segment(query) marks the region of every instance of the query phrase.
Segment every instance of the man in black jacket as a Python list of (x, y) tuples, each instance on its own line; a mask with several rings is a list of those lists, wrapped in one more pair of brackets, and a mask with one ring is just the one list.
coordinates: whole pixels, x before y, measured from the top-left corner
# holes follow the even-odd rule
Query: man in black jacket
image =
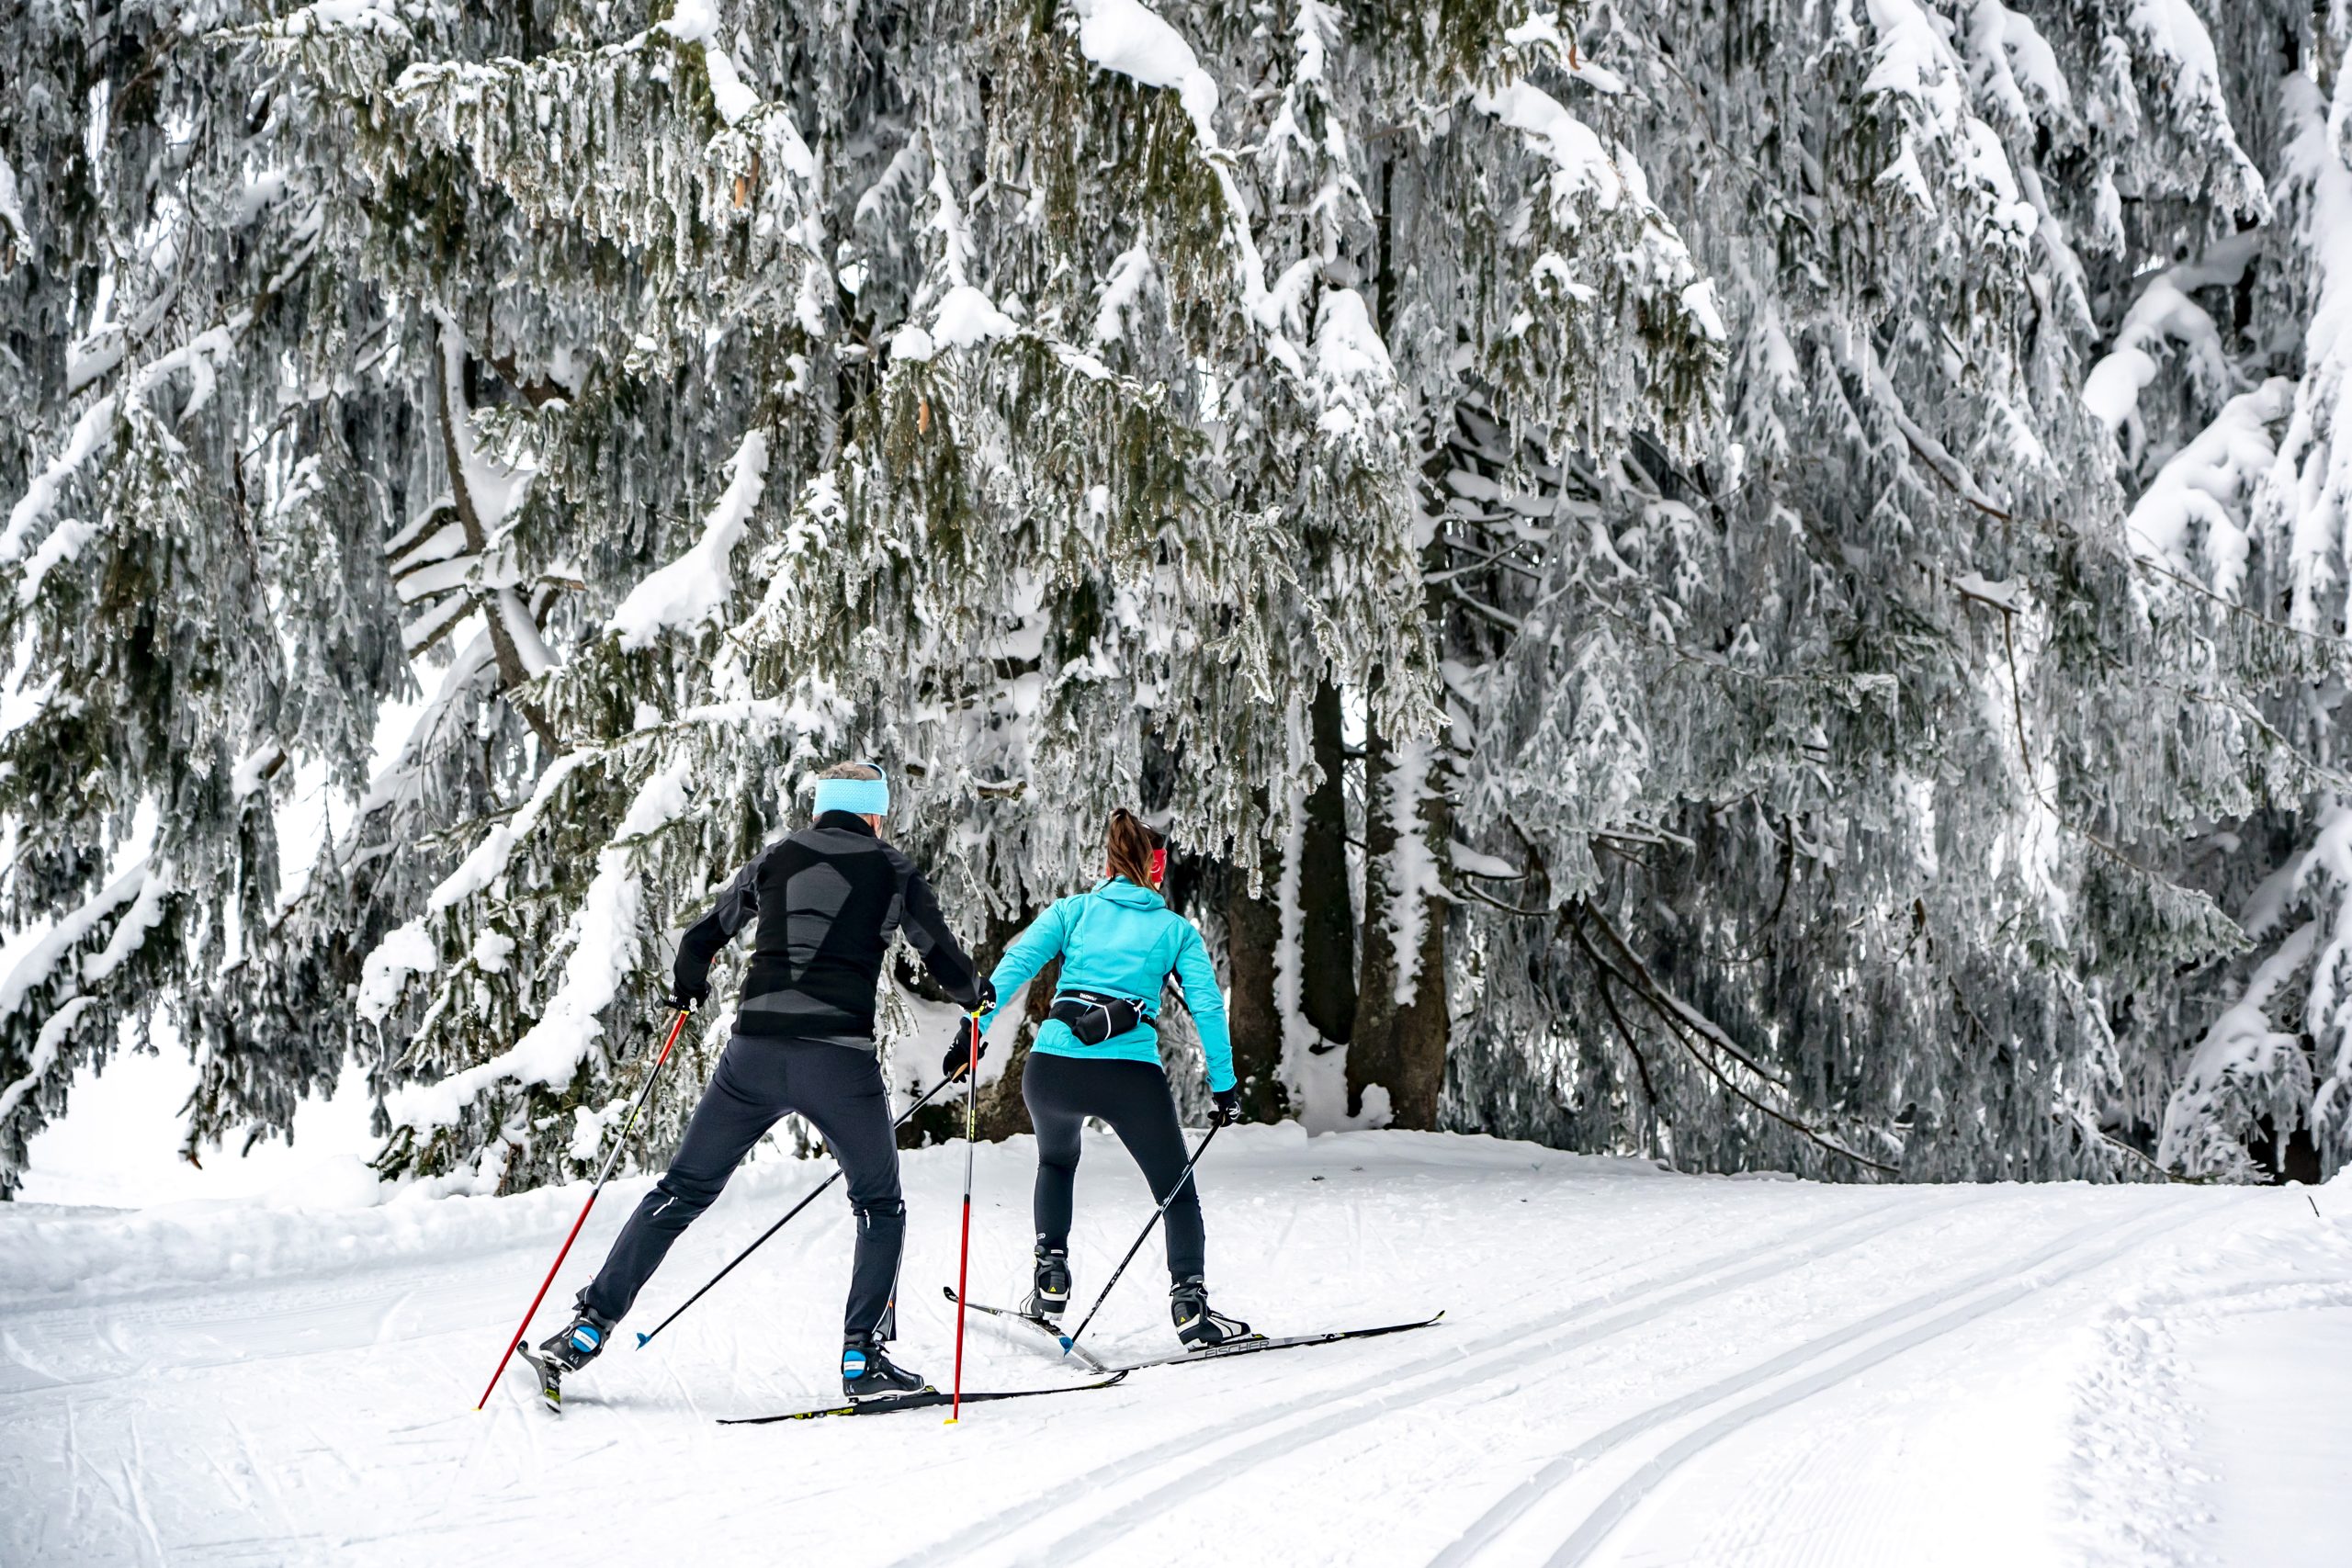
[(844, 1324), (843, 1387), (852, 1399), (921, 1390), (922, 1379), (892, 1364), (884, 1354), (905, 1225), (892, 1120), (873, 1037), (876, 988), (890, 938), (902, 931), (931, 973), (956, 1002), (977, 1013), (995, 998), (944, 922), (931, 887), (910, 859), (877, 836), (889, 804), (887, 781), (871, 764), (844, 763), (820, 777), (813, 824), (774, 843), (730, 880), (709, 912), (684, 934), (675, 962), (673, 1007), (686, 1008), (709, 997), (708, 968), (718, 951), (747, 924), (755, 926), (754, 949), (738, 1002), (733, 1032), (667, 1172), (625, 1225), (595, 1279), (578, 1295), (576, 1321), (540, 1348), (552, 1378), (591, 1360), (677, 1237), (718, 1196), (738, 1163), (775, 1121), (796, 1111), (815, 1125), (842, 1167), (857, 1222), (857, 1243)]

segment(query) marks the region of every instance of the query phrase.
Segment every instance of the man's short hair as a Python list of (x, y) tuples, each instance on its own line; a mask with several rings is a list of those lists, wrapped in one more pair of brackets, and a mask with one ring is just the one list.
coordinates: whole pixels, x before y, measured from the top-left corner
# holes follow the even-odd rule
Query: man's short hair
[(853, 761), (837, 763), (818, 775), (820, 780), (865, 780), (877, 779), (883, 776), (879, 769), (869, 763)]

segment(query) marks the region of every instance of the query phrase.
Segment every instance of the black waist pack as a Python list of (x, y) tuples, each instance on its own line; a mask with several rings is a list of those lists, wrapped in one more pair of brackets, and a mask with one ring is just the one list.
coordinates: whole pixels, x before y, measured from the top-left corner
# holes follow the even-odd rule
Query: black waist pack
[(1099, 1044), (1136, 1028), (1146, 1017), (1144, 1003), (1137, 1000), (1089, 992), (1067, 992), (1057, 995), (1049, 1008), (1048, 1018), (1063, 1022), (1083, 1044)]

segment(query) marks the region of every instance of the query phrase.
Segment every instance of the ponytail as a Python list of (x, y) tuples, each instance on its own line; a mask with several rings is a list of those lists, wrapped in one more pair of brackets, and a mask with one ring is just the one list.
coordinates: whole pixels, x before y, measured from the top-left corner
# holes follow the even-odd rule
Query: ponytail
[(1126, 879), (1140, 887), (1153, 886), (1150, 869), (1155, 842), (1152, 832), (1136, 816), (1123, 807), (1112, 812), (1107, 833), (1107, 874)]

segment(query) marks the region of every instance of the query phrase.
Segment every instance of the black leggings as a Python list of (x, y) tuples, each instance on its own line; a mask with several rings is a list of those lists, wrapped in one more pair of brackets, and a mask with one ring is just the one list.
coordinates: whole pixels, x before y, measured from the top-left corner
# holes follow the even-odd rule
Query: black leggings
[(890, 1337), (889, 1316), (906, 1224), (889, 1101), (874, 1054), (841, 1044), (730, 1037), (667, 1171), (625, 1225), (597, 1276), (577, 1300), (610, 1322), (621, 1319), (679, 1235), (712, 1203), (752, 1145), (782, 1116), (796, 1110), (814, 1124), (842, 1169), (858, 1227), (844, 1335)]
[[(1155, 1201), (1166, 1199), (1183, 1170), (1189, 1154), (1164, 1073), (1157, 1065), (1127, 1060), (1080, 1058), (1034, 1052), (1027, 1055), (1022, 1090), (1037, 1138), (1039, 1159), (1034, 1195), (1034, 1222), (1041, 1246), (1066, 1247), (1071, 1221), (1074, 1179), (1080, 1153), (1080, 1133), (1085, 1118), (1097, 1117), (1109, 1122), (1147, 1179)], [(1164, 1221), (1168, 1263), (1171, 1278), (1178, 1281), (1203, 1276), (1204, 1255), (1204, 1231), (1195, 1174), (1169, 1204)]]

